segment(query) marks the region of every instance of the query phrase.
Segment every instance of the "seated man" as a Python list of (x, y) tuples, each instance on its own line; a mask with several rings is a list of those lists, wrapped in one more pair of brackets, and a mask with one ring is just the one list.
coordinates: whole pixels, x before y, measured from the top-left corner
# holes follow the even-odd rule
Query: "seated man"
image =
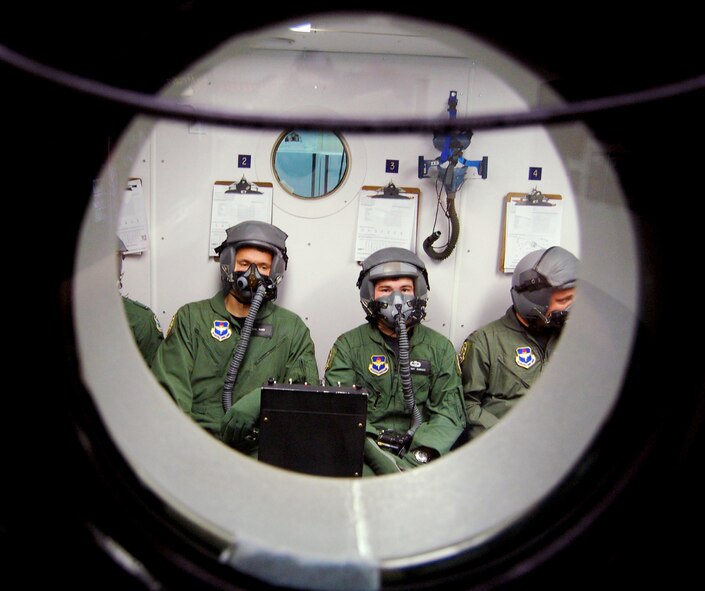
[(216, 250), (219, 258), (223, 290), (209, 299), (184, 305), (176, 312), (163, 343), (157, 353), (152, 369), (157, 378), (183, 411), (210, 433), (221, 439), (221, 422), (230, 420), (235, 412), (233, 404), (250, 391), (258, 391), (267, 380), (316, 383), (318, 372), (314, 347), (309, 330), (299, 316), (273, 303), (288, 260), (285, 244), (287, 235), (276, 226), (258, 221), (245, 221), (228, 229), (226, 239)]
[(341, 335), (333, 345), (326, 364), (325, 379), (329, 385), (361, 386), (369, 392), (364, 475), (394, 473), (421, 466), (448, 452), (466, 427), (457, 354), (451, 342), (439, 333), (420, 324), (424, 317), (429, 286), (425, 264), (413, 253), (405, 249), (390, 247), (375, 252), (363, 262), (357, 285), (360, 290), (360, 299), (368, 322)]
[(471, 333), (463, 343), (460, 354), (466, 410), (469, 423), (468, 437), (472, 439), (490, 428), (520, 400), (538, 378), (554, 350), (574, 299), (577, 276), (578, 259), (565, 249), (556, 246), (529, 253), (520, 260), (513, 273), (511, 292), (513, 305), (508, 308), (504, 316)]

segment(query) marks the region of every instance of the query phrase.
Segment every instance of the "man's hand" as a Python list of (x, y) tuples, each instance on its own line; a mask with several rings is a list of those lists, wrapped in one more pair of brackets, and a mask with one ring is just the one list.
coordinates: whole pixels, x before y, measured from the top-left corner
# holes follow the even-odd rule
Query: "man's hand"
[(221, 439), (227, 444), (247, 454), (257, 447), (255, 431), (259, 419), (260, 409), (260, 388), (246, 395), (235, 403), (225, 414), (221, 422)]

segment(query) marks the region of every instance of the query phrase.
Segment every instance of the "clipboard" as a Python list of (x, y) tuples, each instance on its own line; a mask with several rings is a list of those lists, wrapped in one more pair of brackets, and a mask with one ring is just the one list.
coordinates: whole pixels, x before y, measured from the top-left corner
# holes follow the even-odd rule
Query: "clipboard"
[(127, 250), (126, 254), (136, 254), (140, 255), (149, 247), (149, 235), (146, 202), (144, 196), (142, 179), (137, 177), (130, 177), (123, 192), (118, 217), (117, 235), (123, 242)]
[(504, 273), (512, 273), (520, 260), (527, 254), (532, 251), (560, 244), (562, 228), (562, 220), (563, 206), (562, 196), (557, 194), (545, 194), (535, 189), (529, 193), (508, 193), (504, 200), (504, 225), (502, 233), (502, 241), (500, 261), (500, 271)]
[(418, 220), (418, 205), (421, 193), (420, 189), (409, 187), (396, 187), (392, 182), (385, 186), (362, 186), (358, 196), (358, 211), (354, 260), (357, 264), (379, 249), (392, 246), (405, 248), (416, 253), (416, 244)]
[(208, 257), (216, 258), (215, 248), (220, 245), (227, 236), (226, 230), (239, 222), (250, 220), (264, 221), (268, 223), (272, 223), (273, 186), (272, 182), (248, 182), (243, 175), (241, 181), (219, 180), (214, 182), (212, 192), (211, 224)]

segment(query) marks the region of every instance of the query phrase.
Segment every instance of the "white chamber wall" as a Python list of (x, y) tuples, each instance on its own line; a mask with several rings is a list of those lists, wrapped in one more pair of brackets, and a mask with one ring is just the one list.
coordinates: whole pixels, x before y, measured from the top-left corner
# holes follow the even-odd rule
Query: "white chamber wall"
[[(422, 250), (422, 241), (433, 231), (438, 207), (435, 179), (418, 179), (418, 157), (429, 159), (439, 156), (431, 134), (384, 134), (342, 133), (350, 151), (350, 171), (343, 185), (329, 197), (306, 200), (288, 195), (278, 184), (271, 165), (272, 150), (281, 130), (258, 130), (158, 120), (135, 157), (131, 176), (142, 179), (149, 223), (150, 250), (126, 260), (123, 293), (152, 307), (165, 330), (177, 309), (188, 302), (211, 297), (220, 287), (218, 266), (209, 253), (212, 190), (217, 180), (273, 183), (273, 222), (288, 234), (289, 265), (276, 302), (300, 315), (311, 329), (321, 372), (335, 337), (365, 321), (356, 286), (359, 269), (354, 257), (359, 190), (366, 185), (412, 187), (420, 189), (416, 252), (427, 265), (431, 287), (426, 324), (447, 336), (458, 350), (468, 333), (503, 314), (510, 303), (510, 275), (499, 271), (506, 194), (535, 190), (563, 196), (562, 246), (580, 256), (580, 244), (575, 181), (592, 156), (582, 143), (570, 154), (560, 154), (553, 139), (562, 129), (552, 129), (553, 136), (543, 127), (476, 132), (463, 156), (470, 161), (488, 157), (488, 178), (482, 179), (471, 168), (455, 200), (460, 223), (460, 237), (452, 256), (442, 261), (431, 260)], [(446, 117), (450, 91), (458, 91), (458, 117), (526, 110), (541, 101), (545, 88), (535, 81), (519, 91), (480, 59), (302, 51), (250, 50), (219, 62), (214, 68), (170, 80), (171, 93), (185, 102), (277, 117), (298, 115), (345, 118)], [(436, 227), (443, 232), (437, 244), (443, 244), (448, 236), (446, 219), (440, 213)], [(238, 168), (238, 155), (251, 155), (251, 168)], [(385, 172), (386, 160), (399, 160), (398, 173)], [(541, 180), (529, 180), (529, 167), (541, 167)]]

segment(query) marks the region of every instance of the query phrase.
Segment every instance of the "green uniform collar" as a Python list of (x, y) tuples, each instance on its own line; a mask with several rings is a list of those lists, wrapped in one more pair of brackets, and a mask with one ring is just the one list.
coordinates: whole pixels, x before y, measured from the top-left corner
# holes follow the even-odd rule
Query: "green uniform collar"
[[(408, 334), (410, 347), (415, 345), (423, 341), (425, 337), (425, 328), (420, 325), (415, 325)], [(366, 325), (366, 331), (372, 341), (380, 345), (385, 346), (386, 342), (383, 334), (377, 327), (368, 322)]]
[(507, 310), (502, 320), (503, 325), (509, 329), (526, 334), (528, 334), (526, 327), (519, 321), (512, 305)]
[(510, 306), (502, 319), (502, 324), (510, 330), (521, 333), (526, 338), (536, 345), (547, 355), (552, 351), (553, 347), (557, 341), (559, 335), (555, 334), (550, 336), (546, 343), (545, 348), (541, 347), (539, 341), (518, 319), (514, 310), (513, 306)]
[[(225, 297), (222, 291), (218, 291), (209, 301), (210, 305), (214, 312), (225, 319), (229, 319), (234, 318), (230, 312), (227, 309), (225, 305)], [(275, 307), (272, 301), (264, 301), (261, 305), (257, 315), (257, 319), (263, 319), (269, 316), (274, 312)]]

